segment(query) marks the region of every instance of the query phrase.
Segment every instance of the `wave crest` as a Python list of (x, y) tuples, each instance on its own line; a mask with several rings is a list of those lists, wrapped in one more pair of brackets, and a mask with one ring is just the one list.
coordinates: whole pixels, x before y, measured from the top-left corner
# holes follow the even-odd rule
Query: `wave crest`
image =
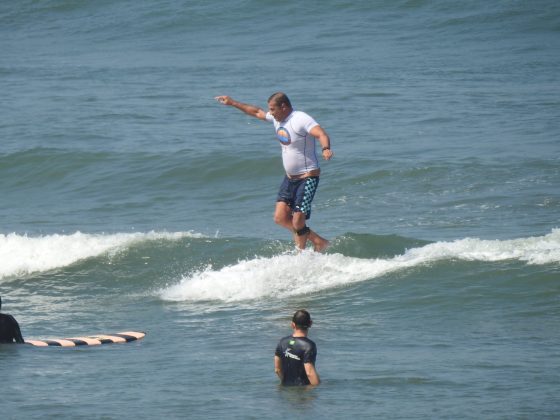
[(532, 264), (556, 264), (560, 262), (560, 229), (555, 229), (550, 234), (540, 237), (534, 237), (509, 240), (486, 240), (467, 238), (449, 242), (438, 242), (411, 249), (396, 257), (367, 259), (350, 257), (339, 254), (319, 254), (309, 251), (298, 253), (288, 253), (267, 258), (263, 257), (247, 260), (216, 270), (211, 267), (182, 278), (179, 283), (159, 291), (160, 298), (170, 301), (216, 301), (231, 302), (272, 297), (280, 298), (311, 293), (376, 278), (396, 271), (424, 266), (441, 261), (459, 260), (489, 262), (516, 260)]
[(0, 279), (15, 276), (47, 271), (58, 268), (64, 267), (85, 259), (109, 253), (115, 253), (133, 245), (147, 241), (160, 240), (178, 240), (185, 237), (202, 237), (202, 235), (190, 232), (180, 232), (172, 233), (151, 231), (147, 233), (88, 234), (78, 232), (68, 235), (55, 234), (37, 237), (30, 237), (13, 233), (5, 235), (0, 233)]

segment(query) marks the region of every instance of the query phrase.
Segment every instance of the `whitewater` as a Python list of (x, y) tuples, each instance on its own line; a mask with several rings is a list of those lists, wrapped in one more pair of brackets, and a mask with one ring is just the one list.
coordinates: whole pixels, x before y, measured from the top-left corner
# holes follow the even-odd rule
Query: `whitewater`
[[(308, 250), (303, 252), (291, 251), (269, 257), (255, 257), (216, 269), (211, 266), (182, 277), (178, 283), (160, 291), (162, 299), (173, 301), (188, 300), (216, 300), (229, 302), (275, 296), (301, 295), (376, 278), (392, 272), (425, 266), (443, 261), (455, 260), (489, 262), (516, 260), (531, 265), (558, 264), (560, 260), (560, 229), (553, 229), (551, 233), (543, 236), (503, 240), (485, 240), (469, 238), (431, 243), (421, 247), (408, 249), (403, 254), (387, 258), (366, 259), (343, 255), (336, 252), (321, 254)], [(86, 234), (77, 232), (69, 235), (48, 235), (40, 237), (21, 236), (16, 234), (0, 235), (0, 279), (6, 279), (54, 270), (72, 265), (89, 258), (103, 257), (109, 259), (113, 256), (125, 253), (132, 247), (154, 241), (179, 241), (184, 238), (206, 238), (201, 234), (190, 232), (163, 232), (104, 234)]]

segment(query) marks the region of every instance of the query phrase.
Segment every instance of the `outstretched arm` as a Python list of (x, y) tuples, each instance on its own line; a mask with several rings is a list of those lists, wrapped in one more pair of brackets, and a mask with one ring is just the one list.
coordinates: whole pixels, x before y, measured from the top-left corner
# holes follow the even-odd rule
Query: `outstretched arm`
[(219, 102), (225, 105), (232, 106), (253, 117), (263, 120), (266, 118), (266, 113), (263, 109), (256, 106), (239, 102), (235, 100), (228, 96), (218, 96), (214, 98)]

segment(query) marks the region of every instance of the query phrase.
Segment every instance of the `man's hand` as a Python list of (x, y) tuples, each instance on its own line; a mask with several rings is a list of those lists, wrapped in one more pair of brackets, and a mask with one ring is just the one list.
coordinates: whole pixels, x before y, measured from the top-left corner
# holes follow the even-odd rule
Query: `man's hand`
[(333, 153), (330, 149), (324, 149), (322, 152), (323, 158), (326, 160), (331, 160), (334, 154)]
[(231, 105), (233, 104), (233, 100), (231, 97), (227, 96), (223, 95), (225, 96), (216, 96), (215, 99), (216, 100), (221, 103), (225, 105)]

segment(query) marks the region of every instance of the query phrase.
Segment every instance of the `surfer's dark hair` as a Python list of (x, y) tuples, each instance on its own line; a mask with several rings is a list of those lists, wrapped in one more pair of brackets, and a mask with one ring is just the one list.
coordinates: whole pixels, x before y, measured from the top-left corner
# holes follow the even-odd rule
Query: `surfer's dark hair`
[(296, 326), (297, 328), (306, 330), (307, 329), (312, 325), (312, 321), (309, 312), (303, 309), (299, 309), (301, 310), (296, 311), (293, 316), (292, 321)]
[(284, 104), (290, 108), (292, 108), (291, 102), (290, 101), (286, 94), (282, 92), (276, 92), (270, 96), (267, 102), (274, 102), (275, 105), (280, 106)]

